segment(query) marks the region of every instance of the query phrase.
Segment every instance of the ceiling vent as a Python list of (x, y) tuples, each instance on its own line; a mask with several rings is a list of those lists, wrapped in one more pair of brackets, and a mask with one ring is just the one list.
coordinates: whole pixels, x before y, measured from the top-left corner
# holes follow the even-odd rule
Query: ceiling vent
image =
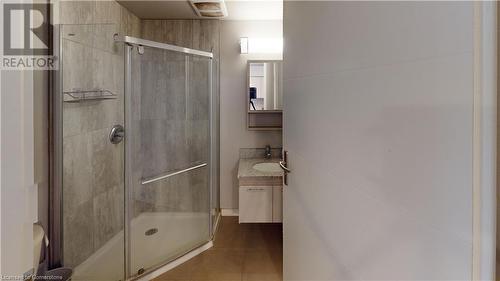
[(190, 0), (191, 5), (198, 16), (204, 18), (225, 18), (228, 14), (226, 6), (224, 0)]

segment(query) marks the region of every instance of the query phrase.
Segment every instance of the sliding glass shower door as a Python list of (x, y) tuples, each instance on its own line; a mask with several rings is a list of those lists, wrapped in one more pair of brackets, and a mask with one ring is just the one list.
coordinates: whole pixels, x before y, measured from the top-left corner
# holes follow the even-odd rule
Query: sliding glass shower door
[(126, 171), (126, 189), (127, 193), (126, 222), (128, 276), (136, 275), (169, 261), (210, 240), (211, 219), (210, 214), (210, 157), (211, 91), (211, 58), (165, 49), (132, 44), (125, 47), (126, 69), (125, 85)]
[(132, 42), (121, 40), (116, 35), (118, 26), (110, 24), (54, 26), (54, 51), (59, 57), (60, 69), (54, 74), (53, 109), (53, 191), (51, 197), (51, 256), (50, 267), (62, 265), (74, 269), (73, 280), (92, 281), (123, 281), (166, 263), (209, 241), (212, 233), (211, 200), (211, 184), (215, 170), (212, 149), (216, 144), (213, 125), (212, 78), (212, 54), (205, 52), (128, 37)]

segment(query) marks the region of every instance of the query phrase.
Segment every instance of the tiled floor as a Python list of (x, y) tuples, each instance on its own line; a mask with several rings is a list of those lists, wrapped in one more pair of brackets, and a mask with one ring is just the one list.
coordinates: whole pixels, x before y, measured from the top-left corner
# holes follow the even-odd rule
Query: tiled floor
[(238, 224), (238, 217), (223, 217), (220, 224), (214, 243), (214, 247), (208, 250), (185, 263), (166, 273), (153, 280), (155, 281), (282, 281), (282, 228), (281, 224)]
[(496, 272), (495, 277), (496, 281), (500, 281), (500, 260), (498, 258), (498, 251), (497, 249), (497, 253), (496, 268)]

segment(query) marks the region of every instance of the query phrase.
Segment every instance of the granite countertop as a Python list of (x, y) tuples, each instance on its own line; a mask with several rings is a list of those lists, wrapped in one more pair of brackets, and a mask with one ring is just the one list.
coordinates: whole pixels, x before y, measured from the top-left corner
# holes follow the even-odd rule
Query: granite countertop
[(238, 179), (249, 178), (256, 179), (260, 178), (265, 179), (270, 179), (281, 180), (283, 176), (283, 171), (277, 172), (263, 172), (253, 169), (253, 165), (260, 163), (269, 162), (273, 163), (277, 163), (281, 160), (278, 158), (265, 159), (263, 158), (241, 158), (239, 161), (238, 175)]

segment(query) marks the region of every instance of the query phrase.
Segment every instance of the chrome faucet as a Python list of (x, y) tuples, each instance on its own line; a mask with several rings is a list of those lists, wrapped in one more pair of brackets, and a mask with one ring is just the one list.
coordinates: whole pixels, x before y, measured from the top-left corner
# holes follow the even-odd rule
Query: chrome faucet
[(265, 157), (266, 159), (270, 159), (272, 156), (271, 151), (271, 147), (270, 145), (266, 145), (265, 150)]

